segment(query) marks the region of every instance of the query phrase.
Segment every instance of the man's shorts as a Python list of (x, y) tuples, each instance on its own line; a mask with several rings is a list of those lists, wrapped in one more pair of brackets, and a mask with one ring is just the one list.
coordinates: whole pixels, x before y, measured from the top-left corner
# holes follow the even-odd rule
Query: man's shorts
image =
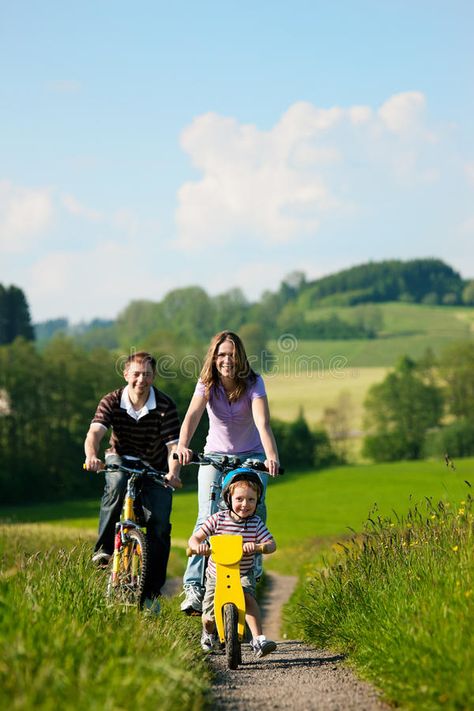
[[(206, 575), (206, 581), (205, 592), (202, 605), (202, 617), (213, 621), (215, 620), (214, 609), (214, 601), (216, 581), (216, 577), (212, 575), (211, 576), (207, 570)], [(255, 593), (256, 583), (253, 569), (240, 577), (240, 579), (244, 593), (248, 593), (255, 598)]]

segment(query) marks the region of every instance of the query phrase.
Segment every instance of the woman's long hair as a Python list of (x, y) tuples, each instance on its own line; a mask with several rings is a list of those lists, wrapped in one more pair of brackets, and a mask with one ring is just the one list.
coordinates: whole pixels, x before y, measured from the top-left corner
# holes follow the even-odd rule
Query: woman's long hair
[(217, 352), (220, 346), (224, 341), (228, 340), (232, 342), (234, 346), (234, 362), (235, 368), (234, 375), (235, 387), (228, 395), (229, 402), (235, 402), (243, 395), (248, 386), (255, 382), (257, 376), (254, 370), (250, 366), (243, 343), (239, 336), (235, 333), (231, 331), (221, 331), (213, 337), (206, 355), (200, 377), (206, 388), (206, 396), (209, 397), (210, 391), (212, 386), (216, 387), (220, 384), (220, 380), (216, 365), (216, 358)]

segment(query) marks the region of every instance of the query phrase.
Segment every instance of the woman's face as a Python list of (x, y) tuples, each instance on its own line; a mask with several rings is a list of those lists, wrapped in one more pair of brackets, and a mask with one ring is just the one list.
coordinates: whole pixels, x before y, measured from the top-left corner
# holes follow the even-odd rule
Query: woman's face
[(229, 340), (225, 340), (218, 346), (215, 357), (216, 368), (220, 377), (225, 378), (233, 378), (235, 374), (235, 347), (233, 342)]

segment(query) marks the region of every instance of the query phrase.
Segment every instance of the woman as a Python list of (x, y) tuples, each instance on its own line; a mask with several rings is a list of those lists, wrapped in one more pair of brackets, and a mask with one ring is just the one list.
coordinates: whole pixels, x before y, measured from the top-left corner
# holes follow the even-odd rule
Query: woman
[[(241, 458), (254, 458), (264, 461), (270, 475), (277, 476), (279, 468), (277, 446), (271, 429), (268, 403), (263, 380), (250, 366), (241, 339), (232, 331), (222, 331), (212, 338), (195, 391), (182, 425), (177, 450), (180, 463), (189, 464), (193, 452), (188, 446), (206, 408), (209, 419), (209, 428), (204, 453), (232, 455)], [(204, 560), (201, 556), (193, 556), (189, 561), (183, 580), (185, 597), (180, 609), (187, 614), (201, 614), (203, 593), (202, 576)], [(210, 491), (213, 486), (220, 483), (220, 472), (210, 465), (200, 466), (198, 477), (198, 517), (194, 531), (199, 529), (201, 525), (216, 509), (210, 511)], [(261, 474), (264, 493), (257, 513), (265, 523), (266, 511), (264, 500), (268, 475)], [(256, 576), (261, 575), (261, 555), (256, 562)]]

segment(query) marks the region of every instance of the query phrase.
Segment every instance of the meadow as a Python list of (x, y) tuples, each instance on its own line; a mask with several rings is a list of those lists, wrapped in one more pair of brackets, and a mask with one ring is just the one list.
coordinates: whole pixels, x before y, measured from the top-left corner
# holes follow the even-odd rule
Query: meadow
[(471, 709), (474, 696), (474, 654), (472, 625), (474, 618), (474, 554), (472, 497), (469, 492), (457, 506), (431, 500), (415, 506), (403, 517), (373, 515), (367, 523), (363, 535), (353, 536), (327, 566), (309, 567), (286, 613), (288, 633), (348, 656), (349, 663), (357, 668), (358, 673), (382, 689), (387, 699), (406, 709)]
[[(162, 614), (156, 618), (107, 606), (104, 596), (105, 579), (90, 563), (90, 551), (97, 523), (98, 501), (0, 509), (2, 571), (0, 575), (1, 637), (0, 689), (2, 705), (17, 709), (119, 709), (125, 700), (137, 708), (148, 708), (151, 702), (166, 710), (204, 708), (210, 677), (198, 644), (199, 626), (180, 615), (177, 597), (163, 602)], [(402, 538), (409, 510), (431, 496), (434, 502), (443, 499), (447, 510), (457, 510), (466, 497), (467, 483), (474, 468), (474, 459), (456, 461), (456, 470), (447, 469), (443, 462), (402, 462), (393, 464), (339, 467), (318, 472), (289, 472), (268, 486), (269, 525), (279, 545), (277, 553), (267, 558), (267, 569), (301, 575), (299, 597), (308, 589), (308, 575), (327, 567), (355, 531), (362, 532), (368, 517), (390, 517)], [(196, 491), (181, 491), (175, 495), (173, 517), (173, 544), (169, 576), (181, 576), (185, 566), (184, 547), (192, 529), (197, 506)], [(389, 677), (371, 677), (397, 701), (399, 693)], [(295, 601), (290, 624), (302, 626)], [(367, 674), (364, 662), (355, 655), (353, 660), (360, 672)], [(366, 631), (369, 646), (377, 628), (370, 623)], [(397, 570), (401, 589), (405, 583), (406, 569)], [(352, 646), (348, 642), (346, 650), (352, 661)], [(409, 633), (403, 640), (404, 645), (411, 644)], [(339, 647), (336, 637), (327, 643)], [(435, 632), (443, 637), (442, 625)], [(440, 594), (448, 594), (445, 586)]]

